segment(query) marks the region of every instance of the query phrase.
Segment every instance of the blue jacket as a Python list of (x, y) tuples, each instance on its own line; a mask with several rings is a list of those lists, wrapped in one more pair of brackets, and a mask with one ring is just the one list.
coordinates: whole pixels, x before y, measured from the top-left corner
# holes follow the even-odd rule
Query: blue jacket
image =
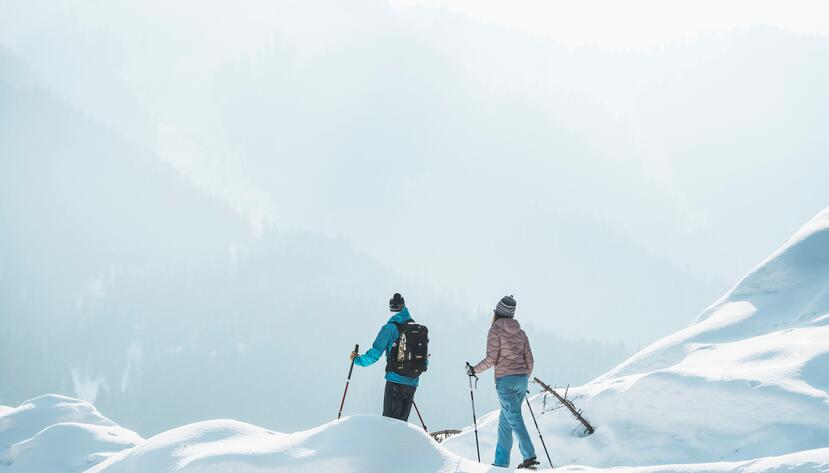
[[(390, 353), (392, 346), (399, 338), (399, 331), (395, 323), (405, 323), (412, 319), (407, 308), (404, 307), (403, 310), (392, 315), (388, 322), (382, 326), (370, 349), (366, 353), (355, 358), (354, 363), (359, 366), (366, 367), (378, 361), (380, 357), (384, 352), (387, 358)], [(404, 376), (394, 372), (386, 372), (385, 379), (395, 383), (413, 386), (418, 386), (418, 378), (412, 378)]]

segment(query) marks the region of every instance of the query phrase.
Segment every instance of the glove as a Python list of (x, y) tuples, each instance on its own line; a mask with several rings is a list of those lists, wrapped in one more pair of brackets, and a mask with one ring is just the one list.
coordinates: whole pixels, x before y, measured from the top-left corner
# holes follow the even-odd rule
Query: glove
[(352, 361), (353, 362), (358, 355), (358, 353), (353, 351), (353, 352), (350, 353), (350, 361)]
[(473, 367), (467, 362), (466, 367), (466, 371), (468, 376), (472, 377), (476, 377), (476, 374)]

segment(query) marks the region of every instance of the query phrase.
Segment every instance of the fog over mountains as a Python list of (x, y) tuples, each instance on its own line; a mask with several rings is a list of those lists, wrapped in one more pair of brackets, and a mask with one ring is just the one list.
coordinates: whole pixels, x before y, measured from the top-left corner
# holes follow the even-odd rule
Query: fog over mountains
[[(261, 236), (254, 235), (249, 224), (219, 200), (195, 188), (167, 165), (27, 80), (25, 85), (9, 80), (2, 83), (2, 93), (15, 113), (3, 114), (2, 141), (10, 159), (3, 159), (2, 213), (3, 231), (2, 340), (3, 376), (18, 382), (3, 383), (1, 397), (13, 399), (44, 390), (64, 392), (91, 399), (124, 416), (135, 430), (148, 434), (205, 416), (242, 418), (298, 429), (312, 420), (322, 422), (333, 416), (333, 410), (296, 408), (306, 401), (336, 407), (350, 351), (356, 341), (367, 347), (386, 318), (388, 295), (404, 286), (414, 315), (433, 329), (431, 383), (456, 390), (424, 390), (419, 404), (434, 420), (452, 426), (466, 418), (454, 407), (464, 400), (463, 354), (476, 357), (487, 328), (488, 315), (463, 310), (448, 297), (355, 251), (347, 241), (307, 232), (270, 230)], [(626, 353), (622, 345), (564, 339), (549, 330), (538, 328), (539, 351), (555, 359), (578, 355), (578, 363), (548, 366), (550, 377), (584, 380)], [(348, 408), (373, 413), (382, 402), (382, 367), (356, 375)], [(26, 74), (19, 63), (6, 54), (3, 70)]]
[[(628, 353), (690, 323), (698, 312), (829, 201), (826, 189), (829, 105), (828, 40), (759, 27), (713, 34), (651, 50), (568, 48), (439, 10), (392, 7), (381, 1), (346, 7), (334, 1), (161, 6), (150, 2), (92, 5), (55, 2), (6, 2), (0, 5), (0, 365), (0, 376), (20, 382), (0, 384), (0, 404), (11, 405), (47, 391), (83, 397), (142, 436), (207, 417), (231, 417), (287, 431), (320, 423), (332, 416), (354, 342), (367, 347), (386, 316), (385, 304), (392, 291), (404, 292), (415, 318), (432, 328), (434, 361), (418, 397), (431, 428), (465, 425), (463, 361), (481, 356), (490, 310), (503, 293), (513, 293), (540, 359), (539, 376), (557, 384), (584, 383), (624, 359)], [(376, 412), (381, 401), (381, 367), (358, 371), (349, 406), (355, 412)], [(332, 411), (296, 410), (296, 403), (307, 399)], [(153, 406), (155, 413), (137, 412), (136, 406)]]

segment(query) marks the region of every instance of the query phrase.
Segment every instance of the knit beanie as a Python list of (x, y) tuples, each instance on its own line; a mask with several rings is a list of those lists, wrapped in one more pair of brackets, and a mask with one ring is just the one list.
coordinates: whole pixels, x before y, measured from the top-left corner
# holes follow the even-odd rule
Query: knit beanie
[(395, 293), (389, 302), (389, 307), (391, 312), (398, 312), (402, 311), (405, 306), (405, 302), (403, 297), (399, 293)]
[(510, 318), (514, 317), (516, 309), (516, 302), (512, 295), (504, 296), (498, 303), (495, 309), (495, 313), (497, 316)]

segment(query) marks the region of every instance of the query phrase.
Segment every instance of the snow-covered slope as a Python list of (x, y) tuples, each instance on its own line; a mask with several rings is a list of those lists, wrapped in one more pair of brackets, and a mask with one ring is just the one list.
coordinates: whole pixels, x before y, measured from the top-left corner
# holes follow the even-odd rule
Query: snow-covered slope
[(306, 431), (289, 435), (277, 433), (237, 421), (221, 420), (202, 422), (174, 429), (154, 437), (139, 447), (124, 452), (91, 469), (88, 473), (164, 472), (170, 471), (193, 472), (301, 471), (306, 472), (382, 472), (389, 471), (410, 472), (439, 471), (482, 472), (488, 470), (485, 466), (452, 454), (434, 442), (426, 433), (412, 425), (376, 416), (353, 416)]
[[(603, 466), (738, 461), (829, 446), (829, 256), (829, 208), (811, 220), (776, 252), (743, 278), (735, 287), (700, 315), (693, 325), (647, 347), (605, 375), (580, 388), (570, 389), (570, 394), (596, 427), (596, 433), (588, 438), (572, 434), (577, 425), (563, 408), (538, 416), (555, 463)], [(496, 437), (497, 412), (486, 415), (481, 423), (481, 436), (488, 456)], [(445, 446), (467, 456), (474, 454), (474, 439), (468, 433), (448, 440)], [(534, 399), (535, 411), (541, 411), (542, 399)], [(544, 365), (539, 363), (538, 377), (544, 379)]]
[[(176, 428), (145, 440), (102, 417), (88, 403), (59, 396), (44, 396), (12, 408), (0, 407), (0, 429), (3, 433), (3, 443), (13, 441), (12, 447), (1, 450), (0, 473), (82, 472), (87, 473), (254, 473), (298, 472), (377, 473), (396, 472), (475, 473), (506, 471), (452, 453), (435, 442), (417, 427), (377, 416), (361, 415), (343, 418), (310, 430), (291, 434), (279, 433), (234, 420), (205, 421)], [(829, 448), (740, 462), (622, 468), (618, 471), (692, 473), (829, 471)], [(592, 467), (568, 466), (563, 471), (598, 471)], [(27, 439), (14, 442), (49, 422), (55, 422)]]
[(0, 407), (0, 470), (5, 473), (20, 472), (81, 472), (117, 452), (136, 446), (144, 440), (135, 433), (121, 427), (103, 416), (89, 403), (57, 395), (45, 395), (25, 402), (16, 408)]
[[(829, 208), (810, 221), (790, 241), (738, 283), (730, 292), (701, 314), (693, 325), (644, 349), (607, 374), (582, 387), (570, 388), (570, 395), (597, 429), (593, 436), (582, 436), (578, 423), (563, 409), (543, 411), (544, 399), (539, 395), (532, 401), (554, 462), (565, 471), (590, 471), (615, 466), (614, 471), (675, 472), (736, 472), (829, 471)], [(15, 408), (0, 407), (0, 473), (81, 472), (91, 473), (164, 472), (212, 473), (217, 472), (465, 472), (504, 471), (485, 464), (493, 457), (498, 411), (483, 415), (479, 421), (483, 465), (475, 462), (474, 434), (470, 428), (440, 445), (415, 426), (376, 416), (353, 416), (301, 432), (286, 435), (232, 420), (217, 420), (185, 425), (145, 440), (100, 415), (91, 404), (51, 394), (28, 401)], [(567, 360), (538, 360), (539, 376), (544, 379), (544, 364)], [(485, 381), (480, 387), (492, 389)]]
[(357, 415), (294, 434), (283, 434), (234, 420), (216, 420), (200, 422), (169, 430), (146, 440), (103, 417), (89, 403), (60, 396), (48, 395), (25, 402), (16, 408), (0, 407), (0, 473), (77, 473), (254, 472), (435, 472), (439, 471), (482, 472), (489, 470), (487, 466), (451, 453), (432, 440), (425, 432), (413, 425), (377, 416)]

